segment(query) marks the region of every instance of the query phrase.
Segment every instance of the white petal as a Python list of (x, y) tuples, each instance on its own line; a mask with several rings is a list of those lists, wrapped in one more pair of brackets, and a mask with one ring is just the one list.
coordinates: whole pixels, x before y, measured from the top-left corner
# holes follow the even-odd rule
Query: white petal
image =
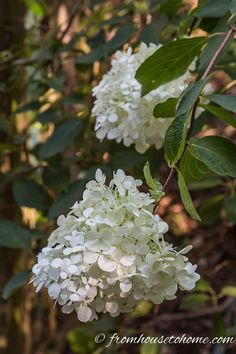
[(57, 281), (59, 277), (59, 270), (55, 268), (51, 268), (48, 270), (48, 274), (49, 278), (53, 279), (51, 280)]
[(87, 291), (87, 295), (86, 296), (90, 299), (94, 299), (94, 298), (97, 294), (97, 288), (96, 287), (92, 287)]
[(99, 254), (94, 252), (86, 251), (83, 254), (83, 259), (84, 263), (88, 264), (92, 264), (96, 262), (98, 258)]
[(105, 309), (110, 313), (114, 313), (112, 314), (116, 313), (119, 307), (118, 303), (114, 301), (109, 301), (111, 302), (106, 302)]
[(60, 273), (61, 280), (62, 278), (63, 280), (67, 278), (68, 277), (67, 273), (63, 271), (63, 272)]
[(77, 316), (78, 314), (78, 319), (82, 322), (88, 322), (91, 318), (92, 314), (92, 310), (87, 306), (81, 306), (78, 311)]
[(42, 267), (38, 265), (40, 264), (35, 264), (32, 269), (32, 271), (34, 274), (38, 274), (40, 272), (41, 268)]
[(56, 283), (51, 283), (53, 284), (50, 284), (48, 288), (48, 292), (49, 296), (53, 299), (55, 299), (59, 296), (61, 289), (60, 285)]
[(94, 209), (91, 207), (86, 209), (83, 211), (83, 214), (86, 218), (90, 216), (92, 213)]
[(115, 175), (116, 177), (119, 181), (119, 182), (123, 182), (126, 176), (123, 170), (122, 169), (118, 169)]
[(131, 256), (125, 256), (120, 259), (120, 263), (125, 266), (129, 266), (133, 265), (135, 260), (135, 256), (133, 255), (129, 255)]
[(108, 116), (108, 120), (112, 123), (117, 121), (118, 119), (118, 118), (117, 114), (112, 114)]
[(120, 288), (122, 292), (126, 293), (130, 291), (132, 287), (132, 283), (130, 282), (121, 282), (120, 284)]
[(96, 133), (97, 138), (100, 139), (104, 139), (107, 133), (106, 130), (102, 129), (99, 129)]
[(111, 140), (115, 139), (118, 135), (119, 133), (117, 128), (112, 128), (114, 129), (109, 130), (107, 135), (107, 139), (110, 140)]
[(101, 182), (103, 178), (103, 174), (101, 170), (102, 169), (97, 169), (95, 174), (95, 178), (97, 182)]
[(77, 292), (78, 292), (78, 294), (84, 297), (87, 293), (86, 289), (84, 288), (79, 288)]
[(65, 222), (66, 219), (64, 215), (60, 215), (57, 219), (57, 225), (59, 226), (63, 226)]
[(62, 308), (62, 312), (66, 314), (67, 314), (71, 313), (74, 309), (74, 305), (72, 304), (68, 305), (70, 304), (65, 304)]
[(82, 259), (82, 254), (75, 254), (71, 256), (71, 260), (73, 264), (80, 263), (81, 263)]
[(35, 291), (36, 293), (39, 292), (44, 285), (45, 282), (43, 281), (39, 283)]
[(67, 249), (66, 247), (63, 251), (64, 256), (65, 255), (69, 255), (73, 252), (73, 248), (69, 247)]
[(71, 274), (75, 274), (76, 273), (78, 269), (77, 266), (76, 266), (72, 264), (72, 266), (71, 264), (68, 268), (69, 273)]
[(82, 300), (81, 299), (81, 298), (78, 294), (74, 293), (75, 294), (70, 295), (70, 300), (74, 302)]
[(99, 255), (98, 262), (98, 266), (99, 266), (101, 270), (108, 272), (112, 272), (116, 269), (117, 265), (117, 263), (109, 259), (109, 258), (102, 255), (100, 257)]
[(179, 252), (177, 253), (180, 254), (186, 254), (194, 247), (191, 245), (189, 245), (184, 248)]
[(168, 224), (162, 221), (161, 220), (158, 224), (157, 231), (162, 234), (167, 232), (169, 228)]
[(103, 311), (105, 304), (104, 300), (100, 298), (97, 298), (95, 301), (95, 309), (98, 313), (99, 312)]
[(55, 268), (57, 268), (61, 267), (63, 262), (61, 258), (57, 258), (55, 259), (51, 262), (51, 266)]
[(41, 266), (46, 266), (50, 263), (49, 262), (46, 258), (42, 258), (38, 260), (38, 264)]

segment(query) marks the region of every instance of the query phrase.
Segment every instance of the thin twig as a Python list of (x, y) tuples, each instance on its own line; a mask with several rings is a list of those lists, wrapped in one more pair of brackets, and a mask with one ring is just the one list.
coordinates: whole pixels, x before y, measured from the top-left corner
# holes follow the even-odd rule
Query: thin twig
[(225, 47), (230, 39), (235, 30), (233, 27), (230, 27), (230, 28), (226, 34), (226, 35), (220, 46), (218, 48), (211, 60), (202, 77), (202, 79), (206, 78), (210, 72), (217, 60), (222, 51)]
[(172, 169), (171, 167), (170, 172), (167, 178), (163, 187), (164, 191), (165, 190), (168, 184), (174, 173), (175, 169), (173, 167)]
[[(171, 168), (169, 174), (163, 187), (163, 190), (164, 192), (168, 184), (171, 179), (173, 174), (174, 174), (175, 170), (174, 168)], [(159, 202), (156, 202), (153, 209), (153, 214), (156, 214), (159, 204)]]
[(76, 16), (80, 5), (81, 5), (81, 1), (79, 0), (75, 3), (75, 5), (71, 13), (66, 27), (64, 31), (62, 32), (60, 37), (59, 38), (60, 41), (62, 41), (70, 29), (71, 26), (74, 20), (75, 16)]
[(195, 25), (197, 22), (198, 18), (196, 17), (194, 17), (192, 21), (189, 29), (187, 34), (188, 34), (189, 37), (192, 33), (194, 29)]
[[(154, 327), (159, 325), (160, 323), (165, 322), (179, 321), (190, 320), (212, 315), (218, 313), (222, 313), (229, 309), (233, 304), (234, 304), (235, 300), (234, 298), (227, 298), (223, 303), (219, 305), (215, 305), (196, 311), (183, 312), (158, 314), (153, 317), (148, 318), (145, 318), (145, 325), (142, 330), (144, 330), (150, 327)], [(130, 320), (127, 324), (133, 327), (135, 327), (135, 320)]]
[(233, 298), (228, 298), (220, 305), (215, 305), (211, 307), (205, 308), (201, 310), (196, 311), (184, 312), (175, 313), (167, 314), (163, 314), (156, 317), (155, 319), (157, 322), (162, 321), (177, 321), (187, 319), (193, 319), (210, 315), (223, 312), (233, 303), (235, 299)]

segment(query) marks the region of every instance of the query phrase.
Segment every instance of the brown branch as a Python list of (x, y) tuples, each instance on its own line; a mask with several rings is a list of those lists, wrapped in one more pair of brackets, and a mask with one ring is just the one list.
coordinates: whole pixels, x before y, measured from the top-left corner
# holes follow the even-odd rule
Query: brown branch
[(197, 24), (198, 18), (196, 17), (194, 17), (190, 25), (190, 27), (187, 34), (189, 37), (191, 35), (194, 29), (196, 22)]
[[(235, 299), (233, 298), (227, 298), (223, 303), (219, 305), (215, 305), (196, 311), (183, 312), (171, 313), (165, 313), (158, 315), (158, 314), (153, 317), (145, 319), (145, 326), (144, 328), (154, 327), (160, 323), (163, 322), (179, 321), (190, 320), (213, 315), (213, 314), (222, 313), (229, 309), (232, 304), (234, 303)], [(135, 327), (135, 320), (130, 319), (132, 320), (128, 321), (128, 325)]]
[(235, 30), (236, 30), (234, 27), (230, 27), (230, 28), (226, 34), (224, 39), (216, 51), (210, 62), (201, 78), (201, 79), (206, 78), (209, 74), (211, 70), (215, 64), (219, 56), (227, 44)]
[(228, 298), (220, 305), (215, 305), (211, 307), (205, 308), (201, 310), (188, 312), (183, 312), (168, 314), (164, 314), (156, 317), (157, 322), (158, 321), (177, 321), (187, 319), (193, 319), (210, 315), (224, 312), (233, 303), (234, 299), (232, 298)]
[[(172, 168), (171, 167), (170, 172), (167, 178), (163, 187), (164, 192), (166, 188), (173, 175), (175, 171), (175, 170), (176, 169)], [(159, 202), (156, 202), (153, 209), (153, 214), (156, 214), (158, 206), (159, 206)]]
[(78, 0), (75, 4), (74, 8), (73, 8), (71, 13), (66, 27), (64, 31), (62, 32), (60, 37), (59, 38), (60, 41), (62, 41), (70, 29), (71, 26), (73, 22), (75, 17), (77, 14), (79, 7), (81, 4), (81, 0)]

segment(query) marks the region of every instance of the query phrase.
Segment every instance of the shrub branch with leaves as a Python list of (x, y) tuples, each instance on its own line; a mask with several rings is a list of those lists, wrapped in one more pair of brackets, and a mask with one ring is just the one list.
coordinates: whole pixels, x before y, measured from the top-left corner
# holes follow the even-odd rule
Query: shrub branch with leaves
[[(16, 20), (12, 10), (10, 36), (6, 36), (8, 25), (1, 24), (0, 31), (4, 31), (0, 59), (0, 136), (1, 171), (0, 175), (1, 207), (0, 236), (3, 295), (4, 301), (9, 301), (11, 310), (5, 320), (7, 336), (10, 328), (18, 328), (20, 321), (15, 321), (15, 313), (21, 313), (27, 301), (32, 301), (30, 286), (24, 288), (27, 296), (20, 297), (22, 286), (27, 283), (34, 260), (32, 252), (37, 254), (37, 261), (33, 268), (33, 282), (37, 290), (46, 287), (50, 297), (61, 305), (64, 313), (69, 313), (75, 310), (80, 321), (96, 320), (101, 312), (107, 312), (113, 317), (136, 310), (143, 299), (158, 305), (165, 300), (175, 300), (178, 289), (196, 291), (184, 296), (183, 309), (191, 309), (191, 304), (207, 304), (211, 302), (214, 306), (202, 310), (202, 314), (216, 313), (222, 297), (235, 297), (235, 287), (229, 283), (218, 292), (203, 279), (199, 280), (195, 267), (185, 254), (191, 249), (187, 241), (179, 250), (164, 238), (168, 230), (170, 215), (165, 218), (161, 212), (162, 206), (169, 196), (180, 196), (191, 221), (197, 227), (214, 224), (217, 219), (226, 220), (228, 228), (234, 226), (236, 221), (236, 196), (235, 192), (236, 156), (235, 134), (230, 129), (236, 129), (235, 64), (236, 57), (235, 44), (235, 0), (202, 0), (191, 11), (187, 1), (160, 0), (147, 2), (114, 1), (65, 2), (26, 0), (21, 3), (21, 32), (13, 26)], [(48, 305), (40, 292), (37, 296), (48, 311)], [(217, 75), (227, 77), (227, 84), (220, 84)], [(228, 305), (227, 299), (219, 308), (223, 312)], [(185, 311), (172, 316), (178, 319), (184, 317)], [(60, 22), (60, 15), (66, 13), (68, 20)], [(189, 313), (189, 318), (203, 316)], [(54, 229), (54, 221), (57, 217), (58, 228)], [(192, 192), (199, 191), (200, 198)], [(196, 257), (194, 263), (202, 264)], [(144, 175), (146, 185), (141, 184)], [(43, 238), (50, 234), (48, 241)]]
[[(105, 180), (101, 170), (96, 171), (96, 180), (88, 183), (81, 202), (75, 204), (66, 218), (60, 216), (58, 220), (58, 229), (51, 234), (48, 245), (39, 255), (38, 262), (33, 269), (34, 274), (33, 281), (38, 290), (45, 286), (50, 297), (57, 300), (63, 307), (65, 313), (76, 310), (79, 320), (86, 322), (97, 317), (98, 312), (107, 311), (113, 316), (117, 316), (122, 312), (132, 311), (137, 299), (150, 300), (158, 305), (165, 299), (174, 299), (178, 283), (181, 289), (192, 289), (199, 277), (195, 272), (196, 267), (189, 263), (186, 256), (174, 255), (173, 247), (164, 241), (163, 234), (166, 230), (166, 224), (161, 221), (159, 225), (154, 222), (160, 222), (157, 213), (158, 203), (164, 195), (161, 183), (152, 179), (148, 162), (144, 168), (144, 174), (152, 196), (156, 202), (152, 218), (148, 206), (152, 201), (143, 193), (139, 193), (136, 187), (140, 185), (140, 181), (127, 176), (120, 168), (111, 181), (108, 189), (104, 186)], [(201, 221), (190, 196), (183, 174), (179, 168), (181, 160), (187, 149), (194, 157), (210, 167), (216, 163), (215, 156), (218, 152), (218, 159), (222, 159), (221, 149), (233, 151), (227, 160), (236, 158), (236, 149), (234, 145), (222, 137), (211, 136), (200, 139), (191, 138), (195, 117), (201, 94), (210, 78), (209, 75), (218, 57), (235, 31), (230, 18), (228, 31), (202, 76), (194, 82), (190, 82), (177, 101), (175, 117), (167, 129), (164, 140), (165, 159), (171, 170), (164, 187), (169, 183), (175, 169), (178, 174), (178, 185), (181, 197), (187, 211), (194, 219)], [(134, 58), (129, 51), (127, 58), (120, 53), (116, 54), (118, 69), (111, 71), (111, 77), (106, 76), (107, 82), (104, 78), (94, 91), (97, 96), (94, 112), (98, 114), (99, 128), (106, 118), (111, 123), (116, 122), (122, 114), (124, 143), (130, 146), (128, 126), (130, 121), (136, 129), (135, 116), (128, 116), (133, 108), (140, 110), (139, 103), (134, 104), (140, 97), (136, 79), (130, 76), (130, 68), (126, 74), (124, 65), (128, 67), (129, 63), (133, 63)], [(158, 48), (137, 68), (136, 78), (142, 85), (142, 95), (152, 92), (153, 100), (157, 99), (153, 90), (159, 88), (164, 90), (163, 85), (172, 82), (172, 86), (179, 85), (177, 78), (184, 73), (206, 42), (205, 38), (198, 37), (187, 39), (180, 39)], [(213, 171), (220, 170), (224, 175), (231, 174), (232, 162), (224, 160), (219, 166), (214, 166)], [(108, 124), (108, 139), (117, 137), (119, 126), (114, 128)], [(213, 94), (213, 99), (218, 96), (218, 102), (225, 97)], [(100, 131), (100, 137), (104, 137), (106, 132)], [(143, 47), (140, 52), (145, 51), (149, 48)], [(137, 61), (146, 56), (141, 54)], [(142, 241), (138, 238), (141, 232)], [(136, 139), (141, 135), (137, 132)], [(158, 106), (154, 109), (158, 113)]]

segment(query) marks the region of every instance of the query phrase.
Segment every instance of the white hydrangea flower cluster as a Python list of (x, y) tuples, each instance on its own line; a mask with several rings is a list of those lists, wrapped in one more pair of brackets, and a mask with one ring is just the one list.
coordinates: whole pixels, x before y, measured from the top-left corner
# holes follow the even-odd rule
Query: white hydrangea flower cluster
[(96, 120), (95, 128), (97, 137), (102, 140), (106, 137), (110, 140), (115, 139), (118, 143), (122, 141), (126, 147), (134, 144), (137, 151), (143, 154), (153, 144), (158, 150), (162, 146), (165, 134), (172, 120), (163, 118), (156, 119), (153, 115), (153, 109), (156, 104), (166, 101), (169, 97), (178, 97), (188, 85), (184, 82), (190, 76), (189, 72), (175, 80), (161, 86), (142, 97), (141, 94), (141, 85), (135, 78), (136, 71), (143, 61), (154, 53), (160, 46), (151, 43), (148, 47), (145, 43), (141, 43), (138, 53), (133, 53), (131, 46), (125, 52), (117, 51), (114, 58), (111, 63), (111, 70), (105, 74), (99, 84), (93, 90), (93, 95), (96, 97), (92, 113)]
[(125, 52), (117, 51), (111, 63), (111, 70), (105, 74), (99, 84), (93, 90), (93, 96), (95, 96), (95, 100), (92, 112), (93, 116), (96, 117), (95, 129), (97, 138), (102, 140), (106, 137), (110, 140), (116, 140), (117, 143), (123, 142), (125, 146), (129, 146), (134, 143), (137, 152), (144, 153), (152, 144), (159, 150), (162, 146), (166, 132), (173, 119), (160, 118), (156, 119), (153, 115), (153, 109), (156, 104), (166, 101), (168, 98), (179, 97), (186, 88), (192, 76), (190, 70), (194, 69), (195, 65), (195, 61), (190, 65), (189, 69), (185, 74), (178, 78), (161, 86), (142, 97), (141, 94), (141, 84), (135, 79), (135, 75), (138, 68), (144, 60), (153, 54), (161, 45), (157, 46), (153, 43), (148, 46), (142, 42), (137, 53), (133, 53), (131, 46)]
[(81, 201), (73, 206), (67, 216), (59, 216), (58, 221), (58, 227), (49, 238), (47, 247), (43, 248), (33, 269), (34, 276), (32, 280), (38, 292), (43, 286), (47, 288), (50, 298), (54, 299), (61, 305), (63, 313), (69, 313), (75, 310), (80, 321), (86, 322), (98, 318), (98, 312), (108, 312), (113, 316), (132, 311), (139, 300), (149, 300), (155, 304), (159, 304), (166, 300), (174, 299), (178, 287), (183, 290), (190, 290), (194, 288), (196, 282), (200, 277), (195, 271), (197, 265), (192, 265), (184, 254), (191, 249), (190, 245), (178, 253), (172, 246), (164, 240), (163, 235), (168, 229), (168, 225), (157, 215), (152, 215), (153, 199), (146, 193), (140, 192), (137, 188), (143, 182), (126, 175), (123, 170), (118, 170), (114, 175), (108, 187), (104, 184), (106, 179), (99, 168), (95, 176), (96, 180), (88, 182)]

